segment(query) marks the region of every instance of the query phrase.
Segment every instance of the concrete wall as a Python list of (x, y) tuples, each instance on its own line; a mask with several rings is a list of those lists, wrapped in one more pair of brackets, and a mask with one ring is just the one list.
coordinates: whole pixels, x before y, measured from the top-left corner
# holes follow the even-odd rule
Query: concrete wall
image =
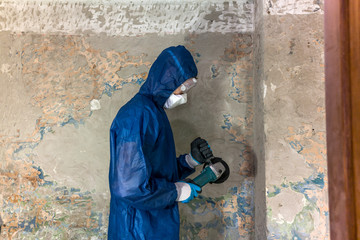
[(181, 44), (191, 50), (199, 69), (199, 85), (190, 92), (188, 104), (167, 112), (173, 129), (178, 153), (188, 152), (191, 140), (200, 135), (208, 140), (217, 156), (224, 158), (231, 166), (231, 177), (224, 185), (206, 185), (200, 197), (189, 204), (181, 204), (181, 239), (329, 239), (328, 223), (324, 96), (322, 2), (309, 0), (297, 1), (187, 1), (153, 0), (145, 1), (52, 1), (14, 1), (0, 2), (0, 104), (0, 192), (1, 216), (5, 224), (0, 237), (7, 239), (106, 239), (109, 204), (107, 176), (109, 160), (108, 129), (118, 109), (136, 93), (143, 82), (152, 63), (165, 47)]
[(9, 1), (0, 3), (0, 24), (1, 54), (0, 62), (1, 100), (0, 196), (1, 216), (5, 224), (0, 235), (5, 239), (106, 239), (109, 204), (109, 194), (107, 178), (109, 159), (108, 133), (111, 122), (118, 109), (137, 92), (140, 86), (145, 80), (151, 64), (162, 50), (168, 46), (182, 44), (192, 52), (199, 69), (199, 85), (189, 93), (189, 103), (168, 113), (174, 133), (178, 154), (189, 152), (191, 141), (198, 136), (206, 138), (211, 145), (215, 154), (225, 159), (231, 167), (231, 177), (224, 185), (206, 185), (200, 197), (189, 204), (181, 204), (181, 239), (252, 239), (254, 235), (254, 188), (253, 153), (253, 26), (252, 22), (254, 5), (251, 1), (213, 2), (191, 1), (185, 3), (160, 1), (126, 3), (116, 2)]
[(266, 212), (267, 239), (329, 239), (326, 150), (324, 75), (323, 3), (324, 1), (264, 1), (263, 12), (263, 45), (264, 53), (263, 57), (264, 65), (263, 89), (264, 103), (265, 164), (260, 166), (265, 173), (266, 197)]
[(264, 122), (264, 99), (263, 95), (264, 75), (264, 40), (263, 17), (263, 1), (260, 0), (255, 1), (254, 20), (254, 31), (253, 35), (254, 43), (254, 86), (253, 91), (254, 113), (254, 155), (255, 181), (255, 191), (254, 195), (255, 203), (255, 239), (266, 239), (267, 232), (266, 217), (266, 192), (265, 145)]

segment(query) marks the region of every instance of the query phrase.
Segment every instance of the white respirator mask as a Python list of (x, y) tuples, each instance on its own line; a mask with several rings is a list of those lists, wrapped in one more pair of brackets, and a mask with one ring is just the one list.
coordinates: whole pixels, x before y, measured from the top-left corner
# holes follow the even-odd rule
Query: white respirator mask
[(164, 106), (165, 109), (171, 109), (176, 107), (187, 102), (187, 94), (186, 93), (179, 95), (171, 94), (170, 96), (165, 103)]

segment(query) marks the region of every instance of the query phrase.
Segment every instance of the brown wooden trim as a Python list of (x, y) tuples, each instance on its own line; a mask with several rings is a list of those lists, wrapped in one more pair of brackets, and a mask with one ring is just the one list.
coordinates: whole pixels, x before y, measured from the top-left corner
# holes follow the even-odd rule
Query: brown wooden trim
[(330, 222), (331, 239), (334, 240), (360, 239), (360, 121), (360, 21), (360, 2), (357, 0), (325, 0), (325, 65), (326, 87), (326, 106), (327, 136), (329, 192)]
[(360, 239), (360, 0), (355, 0), (351, 1), (350, 0), (349, 13), (350, 45), (350, 68), (351, 90), (352, 128), (352, 150), (354, 173), (353, 172), (354, 180), (354, 188), (356, 224), (357, 235), (357, 239)]

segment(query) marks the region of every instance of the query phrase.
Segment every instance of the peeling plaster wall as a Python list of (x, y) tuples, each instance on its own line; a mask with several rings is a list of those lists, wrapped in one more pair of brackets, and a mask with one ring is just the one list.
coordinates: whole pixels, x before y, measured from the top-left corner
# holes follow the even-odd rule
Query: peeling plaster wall
[(267, 239), (329, 239), (329, 215), (327, 194), (328, 190), (326, 155), (324, 64), (323, 9), (323, 1), (291, 1), (276, 0), (272, 1), (264, 1), (263, 18), (263, 46), (264, 76), (262, 81), (264, 109), (265, 159), (264, 165), (258, 166), (258, 170), (265, 172), (266, 198), (266, 215)]
[(224, 158), (231, 167), (231, 178), (221, 186), (212, 185), (205, 187), (200, 197), (188, 204), (181, 204), (181, 239), (329, 239), (325, 131), (322, 15), (323, 1), (272, 0), (268, 1), (174, 1), (166, 0), (140, 1), (87, 1), (83, 0), (59, 1), (42, 0), (26, 1), (0, 1), (0, 92), (0, 192), (1, 216), (5, 225), (2, 229), (1, 238), (9, 239), (106, 239), (109, 198), (107, 175), (109, 158), (108, 130), (112, 120), (119, 108), (136, 93), (146, 78), (148, 70), (158, 54), (168, 46), (182, 44), (191, 50), (199, 69), (199, 86), (191, 91), (188, 104), (169, 112), (178, 154), (189, 151), (189, 142), (198, 135), (208, 139), (216, 155)]
[(0, 193), (1, 215), (4, 225), (0, 236), (5, 239), (106, 239), (109, 206), (108, 173), (109, 156), (108, 135), (111, 122), (120, 107), (134, 95), (145, 80), (151, 64), (162, 50), (168, 46), (182, 44), (192, 52), (199, 69), (199, 85), (189, 93), (189, 103), (169, 112), (169, 117), (174, 133), (178, 154), (189, 152), (190, 143), (197, 135), (208, 139), (215, 154), (225, 159), (231, 167), (231, 177), (224, 185), (206, 185), (200, 197), (188, 204), (180, 204), (181, 218), (181, 239), (254, 239), (254, 206), (253, 135), (254, 108), (253, 103), (253, 1), (235, 1), (189, 2), (182, 4), (167, 1), (137, 2), (131, 4), (108, 1), (99, 2), (1, 1), (0, 6), (0, 38), (1, 42), (0, 75), (1, 87), (0, 102), (1, 121), (0, 128)]

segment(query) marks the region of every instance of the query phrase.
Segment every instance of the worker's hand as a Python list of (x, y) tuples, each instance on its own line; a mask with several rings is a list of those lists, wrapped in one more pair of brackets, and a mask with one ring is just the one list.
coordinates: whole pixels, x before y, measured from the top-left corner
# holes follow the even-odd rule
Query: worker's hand
[(213, 154), (211, 149), (206, 140), (202, 139), (203, 138), (197, 137), (191, 144), (191, 154), (190, 154), (194, 161), (195, 160), (198, 164), (202, 164), (205, 163), (207, 159), (209, 159), (213, 157)]
[(201, 188), (195, 184), (191, 183), (188, 183), (181, 181), (175, 183), (178, 194), (177, 201), (184, 203), (188, 203), (189, 202), (194, 198), (198, 196), (198, 192), (202, 191), (201, 190)]

